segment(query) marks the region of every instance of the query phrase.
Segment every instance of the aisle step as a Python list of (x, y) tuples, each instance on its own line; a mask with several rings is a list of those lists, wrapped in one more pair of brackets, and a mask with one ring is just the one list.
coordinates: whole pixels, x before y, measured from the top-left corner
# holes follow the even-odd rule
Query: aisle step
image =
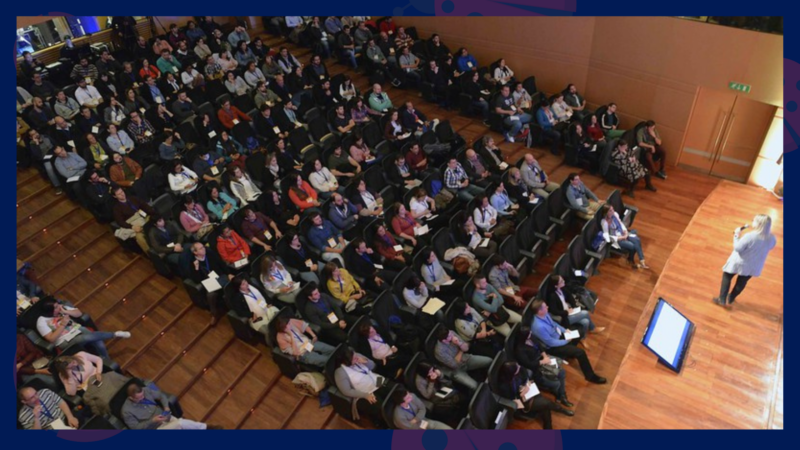
[(251, 409), (254, 409), (268, 392), (269, 387), (276, 382), (282, 376), (278, 368), (270, 358), (262, 354), (241, 380), (214, 410), (202, 420), (208, 423), (218, 424), (228, 429), (235, 429), (249, 416)]
[(109, 299), (120, 299), (137, 286), (141, 280), (146, 278), (155, 272), (147, 260), (121, 252), (117, 252), (109, 256), (99, 265), (59, 290), (59, 296), (74, 299), (77, 305), (91, 314), (100, 313), (108, 307), (102, 305)]
[(209, 324), (210, 317), (207, 311), (194, 307), (162, 335), (141, 355), (126, 365), (125, 369), (134, 375), (151, 379), (156, 378), (160, 372), (164, 372), (169, 369), (170, 364), (181, 356), (183, 349), (202, 336)]
[(21, 239), (18, 232), (17, 247), (17, 257), (22, 260), (26, 260), (32, 257), (37, 257), (47, 252), (53, 245), (57, 245), (57, 242), (68, 237), (72, 232), (96, 222), (92, 216), (87, 212), (81, 209), (73, 209), (59, 221), (43, 231), (41, 229), (29, 236), (25, 239)]
[(167, 370), (157, 376), (157, 380), (162, 389), (172, 393), (180, 398), (192, 385), (202, 372), (206, 368), (215, 361), (223, 350), (233, 343), (234, 337), (231, 328), (218, 326), (209, 329), (188, 348), (182, 351), (179, 358), (169, 366)]

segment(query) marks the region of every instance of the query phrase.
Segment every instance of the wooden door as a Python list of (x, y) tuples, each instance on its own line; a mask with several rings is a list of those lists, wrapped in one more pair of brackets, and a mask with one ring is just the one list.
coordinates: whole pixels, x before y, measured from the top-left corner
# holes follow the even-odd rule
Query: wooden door
[(684, 144), (679, 160), (679, 164), (684, 167), (700, 171), (709, 174), (715, 161), (715, 157), (731, 114), (736, 98), (736, 94), (705, 88), (700, 88), (697, 95), (685, 137)]
[(738, 95), (717, 151), (711, 171), (712, 175), (740, 182), (746, 182), (761, 149), (776, 111), (777, 107), (749, 99), (742, 95)]

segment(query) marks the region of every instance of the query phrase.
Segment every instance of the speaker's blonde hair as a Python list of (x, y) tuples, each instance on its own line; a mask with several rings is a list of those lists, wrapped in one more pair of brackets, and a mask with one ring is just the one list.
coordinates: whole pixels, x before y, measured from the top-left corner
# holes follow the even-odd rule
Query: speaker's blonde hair
[(753, 232), (757, 233), (760, 239), (766, 239), (770, 236), (771, 232), (771, 216), (764, 214), (760, 214), (754, 217), (753, 224)]

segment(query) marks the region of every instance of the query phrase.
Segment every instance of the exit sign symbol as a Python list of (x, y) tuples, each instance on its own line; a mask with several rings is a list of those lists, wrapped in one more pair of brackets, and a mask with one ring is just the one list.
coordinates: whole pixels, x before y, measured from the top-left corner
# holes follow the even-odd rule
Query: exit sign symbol
[(733, 82), (729, 82), (729, 88), (733, 90), (746, 93), (750, 93), (751, 89), (751, 86), (746, 84)]

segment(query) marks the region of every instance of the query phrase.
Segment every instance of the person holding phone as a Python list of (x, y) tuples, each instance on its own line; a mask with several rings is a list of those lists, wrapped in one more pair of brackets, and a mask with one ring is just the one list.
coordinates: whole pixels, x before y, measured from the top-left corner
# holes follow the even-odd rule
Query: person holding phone
[[(730, 307), (745, 288), (750, 278), (760, 276), (766, 259), (769, 253), (776, 245), (776, 238), (771, 232), (771, 216), (760, 214), (753, 219), (752, 225), (745, 225), (735, 230), (733, 241), (734, 249), (724, 267), (721, 287), (719, 296), (713, 299), (717, 305)], [(742, 231), (752, 226), (753, 231), (741, 237)], [(733, 289), (729, 291), (731, 282), (734, 276), (738, 276)]]
[(394, 424), (398, 429), (407, 430), (451, 430), (452, 428), (444, 423), (434, 420), (426, 418), (427, 409), (422, 401), (414, 394), (410, 392), (403, 386), (399, 386), (392, 394), (392, 400), (395, 404), (393, 415), (393, 420)]
[(191, 430), (222, 429), (221, 426), (207, 424), (186, 419), (174, 417), (171, 413), (168, 396), (153, 386), (142, 386), (134, 382), (127, 387), (127, 397), (122, 407), (121, 412), (124, 422), (128, 428), (138, 430), (157, 429), (161, 430), (176, 429)]

